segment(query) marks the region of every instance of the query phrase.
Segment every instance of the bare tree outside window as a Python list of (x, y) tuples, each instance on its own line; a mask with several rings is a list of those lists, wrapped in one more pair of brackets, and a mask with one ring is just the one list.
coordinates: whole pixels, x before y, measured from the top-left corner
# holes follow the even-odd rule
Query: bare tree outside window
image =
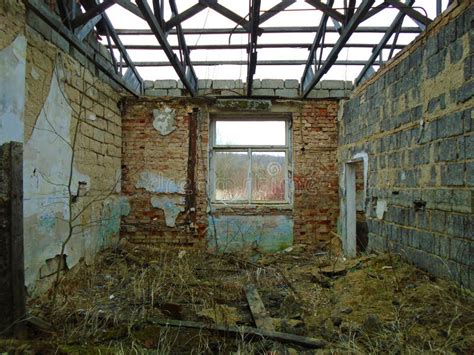
[(288, 189), (290, 158), (290, 139), (288, 119), (284, 118), (259, 118), (253, 119), (245, 118), (239, 119), (219, 118), (212, 121), (211, 182), (213, 201), (217, 203), (238, 203), (242, 204), (257, 203), (289, 203)]

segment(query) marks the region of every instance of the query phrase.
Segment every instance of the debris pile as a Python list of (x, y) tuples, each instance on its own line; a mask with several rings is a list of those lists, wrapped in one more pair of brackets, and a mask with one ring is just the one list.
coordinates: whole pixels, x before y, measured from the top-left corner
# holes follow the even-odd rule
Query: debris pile
[(339, 254), (309, 251), (298, 245), (274, 254), (262, 254), (254, 250), (247, 250), (237, 254), (212, 254), (198, 251), (135, 245), (123, 241), (118, 247), (101, 252), (92, 266), (82, 264), (62, 275), (59, 287), (29, 302), (31, 336), (26, 340), (0, 340), (0, 352), (8, 351), (74, 353), (95, 353), (108, 354), (157, 352), (161, 354), (214, 353), (312, 353), (319, 348), (335, 351), (366, 352), (414, 352), (432, 351), (466, 353), (474, 348), (474, 300), (471, 293), (445, 280), (438, 280), (390, 255), (366, 255), (347, 261)]

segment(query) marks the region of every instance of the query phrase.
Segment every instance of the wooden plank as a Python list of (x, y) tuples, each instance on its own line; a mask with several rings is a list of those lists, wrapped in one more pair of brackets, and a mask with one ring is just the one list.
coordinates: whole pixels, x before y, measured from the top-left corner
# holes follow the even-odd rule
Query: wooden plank
[(24, 283), (23, 229), (23, 176), (22, 143), (11, 142), (3, 144), (0, 148), (0, 230), (1, 234), (0, 243), (0, 333), (11, 335), (22, 338), (27, 334), (24, 325), (21, 321), (24, 317), (26, 308), (25, 303), (26, 297)]
[(270, 331), (275, 331), (272, 320), (269, 316), (262, 301), (258, 292), (254, 284), (249, 284), (244, 287), (247, 299), (251, 312), (257, 328)]
[(13, 318), (16, 322), (13, 328), (16, 337), (26, 337), (26, 330), (23, 323), (18, 321), (24, 318), (26, 311), (26, 300), (24, 270), (24, 258), (23, 223), (23, 150), (22, 143), (12, 142), (10, 146), (11, 166), (11, 253), (12, 286), (13, 306)]
[(270, 331), (244, 326), (230, 326), (206, 324), (206, 323), (190, 321), (169, 320), (155, 319), (148, 320), (153, 324), (169, 327), (189, 328), (213, 331), (236, 335), (240, 336), (244, 335), (249, 336), (259, 337), (263, 339), (269, 339), (284, 343), (291, 343), (305, 347), (312, 348), (323, 348), (327, 343), (323, 340), (274, 331)]

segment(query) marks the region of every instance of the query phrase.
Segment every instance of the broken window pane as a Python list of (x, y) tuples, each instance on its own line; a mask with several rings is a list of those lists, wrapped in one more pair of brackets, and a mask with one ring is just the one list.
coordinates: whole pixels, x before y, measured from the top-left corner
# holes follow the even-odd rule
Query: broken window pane
[(285, 152), (252, 152), (252, 201), (285, 201), (285, 182), (286, 160)]
[(248, 182), (249, 157), (247, 152), (214, 152), (215, 166), (215, 199), (223, 201), (248, 201)]
[(262, 146), (266, 145), (275, 146), (284, 146), (286, 143), (286, 132), (285, 121), (272, 121), (268, 120), (254, 121), (245, 121), (220, 120), (216, 121), (215, 144), (221, 146)]

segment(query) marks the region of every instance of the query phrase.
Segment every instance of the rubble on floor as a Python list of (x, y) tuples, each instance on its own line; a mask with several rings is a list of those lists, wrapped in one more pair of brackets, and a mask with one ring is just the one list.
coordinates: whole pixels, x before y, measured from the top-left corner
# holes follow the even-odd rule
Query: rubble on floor
[[(136, 245), (123, 241), (118, 247), (101, 252), (92, 266), (81, 264), (63, 275), (59, 288), (29, 301), (29, 309), (33, 319), (43, 319), (43, 326), (31, 325), (30, 340), (0, 340), (0, 352), (17, 351), (28, 353), (88, 353), (93, 354), (148, 353), (173, 354), (202, 353), (270, 353), (281, 354), (314, 353), (321, 347), (326, 351), (413, 353), (432, 351), (466, 353), (474, 348), (474, 299), (471, 292), (457, 287), (454, 283), (435, 278), (401, 261), (393, 255), (367, 255), (347, 260), (337, 254), (310, 251), (301, 246), (295, 246), (275, 254), (261, 254), (253, 249), (237, 254), (213, 254), (197, 251)], [(56, 291), (55, 305), (51, 302)]]

